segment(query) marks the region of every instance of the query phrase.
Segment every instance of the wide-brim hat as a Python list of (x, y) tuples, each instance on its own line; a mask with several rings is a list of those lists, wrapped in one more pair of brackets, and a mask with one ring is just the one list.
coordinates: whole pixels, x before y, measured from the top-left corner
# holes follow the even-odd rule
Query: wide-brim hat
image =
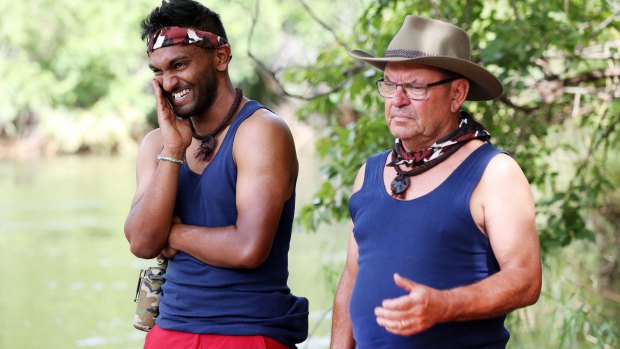
[(472, 62), (471, 57), (470, 39), (468, 34), (459, 27), (442, 21), (416, 16), (407, 16), (401, 28), (389, 44), (384, 57), (376, 57), (362, 50), (355, 50), (350, 52), (350, 56), (364, 61), (383, 71), (388, 62), (400, 62), (409, 61), (454, 72), (468, 79), (470, 83), (470, 87), (467, 100), (477, 101), (492, 100), (502, 95), (503, 88), (500, 82), (494, 75), (484, 68)]

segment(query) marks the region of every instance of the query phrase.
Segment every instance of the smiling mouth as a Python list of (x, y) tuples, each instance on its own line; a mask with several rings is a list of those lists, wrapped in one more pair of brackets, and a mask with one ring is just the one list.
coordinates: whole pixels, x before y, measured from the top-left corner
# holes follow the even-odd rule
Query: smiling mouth
[(173, 93), (172, 94), (174, 101), (180, 101), (185, 98), (190, 91), (189, 89), (183, 89), (183, 90)]

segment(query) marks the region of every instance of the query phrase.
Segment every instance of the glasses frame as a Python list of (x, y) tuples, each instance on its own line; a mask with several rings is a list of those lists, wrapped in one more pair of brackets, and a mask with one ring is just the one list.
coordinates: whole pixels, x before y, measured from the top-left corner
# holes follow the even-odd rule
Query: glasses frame
[[(398, 83), (386, 81), (382, 78), (375, 81), (376, 86), (379, 93), (382, 97), (387, 98), (391, 98), (395, 97), (397, 89), (400, 85), (406, 97), (411, 100), (423, 100), (427, 97), (429, 88), (445, 84), (461, 78), (460, 76), (454, 76), (434, 82), (426, 84), (420, 84), (409, 82), (402, 83)], [(408, 88), (411, 87), (418, 89), (424, 89), (424, 94), (421, 98), (415, 97), (410, 97)], [(384, 95), (381, 91), (381, 86), (387, 84), (395, 87), (394, 94), (390, 96)]]

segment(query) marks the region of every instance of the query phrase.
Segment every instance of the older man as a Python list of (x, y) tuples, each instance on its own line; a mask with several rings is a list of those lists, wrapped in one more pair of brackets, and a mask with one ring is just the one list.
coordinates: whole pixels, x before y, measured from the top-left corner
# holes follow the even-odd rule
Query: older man
[(298, 167), (293, 137), (284, 121), (257, 102), (244, 98), (241, 91), (232, 85), (228, 72), (232, 51), (219, 15), (194, 0), (169, 0), (154, 9), (142, 23), (142, 33), (147, 42), (149, 65), (154, 74), (153, 83), (159, 128), (146, 135), (140, 147), (137, 163), (137, 188), (124, 228), (132, 253), (141, 258), (152, 258), (163, 252), (169, 258), (156, 326), (147, 334), (145, 348), (292, 348), (307, 337), (308, 300), (292, 295), (287, 285), (288, 271), (288, 252), (294, 213), (295, 189)]
[(384, 71), (383, 78), (376, 82), (379, 94), (384, 97), (386, 122), (395, 140), (394, 148), (370, 158), (358, 173), (350, 203), (353, 228), (350, 236), (346, 264), (335, 297), (331, 348), (505, 348), (510, 335), (504, 326), (505, 315), (512, 310), (535, 303), (539, 296), (541, 285), (541, 264), (532, 193), (523, 172), (513, 158), (488, 143), (489, 133), (460, 107), (466, 101), (493, 100), (503, 93), (502, 85), (490, 72), (471, 61), (469, 35), (461, 29), (446, 22), (408, 15), (400, 30), (390, 43), (384, 57), (375, 57), (357, 49), (351, 55)]

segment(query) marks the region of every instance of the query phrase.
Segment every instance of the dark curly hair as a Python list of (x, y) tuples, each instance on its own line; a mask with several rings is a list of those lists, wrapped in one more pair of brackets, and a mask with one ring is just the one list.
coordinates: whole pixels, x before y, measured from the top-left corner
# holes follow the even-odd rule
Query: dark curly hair
[(162, 27), (173, 26), (191, 28), (203, 31), (209, 31), (229, 41), (219, 15), (210, 9), (195, 1), (191, 0), (162, 0), (162, 4), (151, 12), (140, 24), (141, 30), (141, 36), (144, 41)]

